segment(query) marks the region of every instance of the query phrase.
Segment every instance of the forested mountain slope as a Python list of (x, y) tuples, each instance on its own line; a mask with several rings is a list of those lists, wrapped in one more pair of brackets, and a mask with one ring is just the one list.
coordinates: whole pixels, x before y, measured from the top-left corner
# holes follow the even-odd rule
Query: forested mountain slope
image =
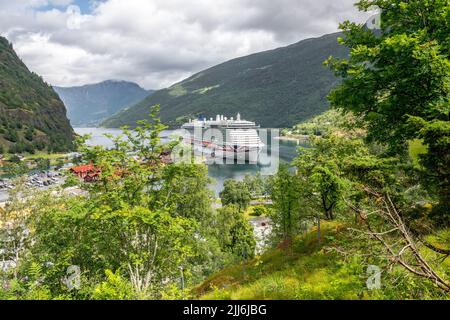
[(162, 121), (176, 127), (188, 118), (200, 116), (213, 117), (217, 114), (232, 116), (240, 112), (245, 119), (255, 121), (266, 127), (289, 127), (324, 111), (328, 108), (327, 95), (339, 80), (322, 63), (331, 55), (344, 58), (348, 53), (347, 49), (337, 43), (339, 32), (318, 38), (304, 40), (292, 45), (235, 59), (203, 71), (169, 88), (158, 91), (141, 102), (117, 114), (104, 122), (103, 127), (119, 127), (124, 124), (133, 126), (136, 121), (147, 117), (151, 106), (160, 104)]
[(2, 152), (18, 153), (23, 152), (32, 152), (36, 150), (62, 151), (69, 150), (72, 146), (74, 132), (66, 116), (66, 109), (63, 103), (53, 89), (37, 74), (30, 72), (14, 51), (12, 46), (7, 39), (0, 37), (0, 147)]

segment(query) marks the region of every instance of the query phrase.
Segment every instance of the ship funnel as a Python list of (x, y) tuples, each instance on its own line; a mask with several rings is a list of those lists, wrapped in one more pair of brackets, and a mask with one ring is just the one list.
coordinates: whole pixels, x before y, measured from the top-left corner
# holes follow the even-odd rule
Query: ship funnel
[(239, 112), (237, 115), (237, 121), (240, 121), (241, 120), (241, 116)]

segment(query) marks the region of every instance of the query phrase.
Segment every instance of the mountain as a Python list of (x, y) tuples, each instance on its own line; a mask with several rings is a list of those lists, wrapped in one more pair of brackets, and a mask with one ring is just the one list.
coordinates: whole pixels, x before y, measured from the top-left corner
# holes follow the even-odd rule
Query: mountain
[(135, 83), (124, 81), (109, 80), (100, 83), (74, 87), (53, 87), (65, 104), (68, 110), (68, 116), (71, 122), (74, 126), (97, 125), (103, 120), (113, 115), (126, 107), (141, 101), (153, 92), (145, 90)]
[(230, 117), (240, 112), (243, 118), (257, 122), (264, 127), (290, 127), (328, 109), (327, 94), (339, 81), (323, 63), (330, 55), (342, 58), (348, 56), (348, 49), (338, 44), (337, 39), (340, 33), (336, 33), (317, 38), (304, 40), (292, 45), (235, 59), (203, 71), (169, 88), (158, 91), (141, 102), (113, 116), (101, 124), (106, 127), (119, 127), (123, 125), (134, 125), (136, 121), (145, 118), (151, 106), (160, 103), (162, 121), (172, 126), (178, 126), (188, 118), (202, 115), (215, 118), (216, 114), (223, 114)]
[(45, 83), (41, 77), (34, 73), (30, 72), (14, 51), (12, 46), (7, 39), (0, 37), (0, 153), (7, 152), (15, 153), (26, 152), (32, 152), (36, 150), (59, 151), (65, 151), (71, 149), (74, 136), (74, 132), (66, 116), (66, 108), (51, 86)]

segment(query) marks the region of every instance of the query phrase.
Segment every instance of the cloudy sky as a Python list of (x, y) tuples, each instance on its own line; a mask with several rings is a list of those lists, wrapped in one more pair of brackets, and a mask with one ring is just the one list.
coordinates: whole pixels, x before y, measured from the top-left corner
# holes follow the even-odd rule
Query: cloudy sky
[(359, 12), (353, 5), (356, 0), (101, 0), (0, 0), (0, 35), (7, 37), (13, 44), (15, 49), (30, 69), (43, 76), (45, 80), (53, 85), (66, 86), (79, 85), (113, 79), (133, 81), (148, 89), (157, 89), (166, 87), (198, 71), (233, 58), (294, 43), (303, 39), (337, 31), (339, 22), (348, 19), (360, 22), (366, 21), (368, 14)]

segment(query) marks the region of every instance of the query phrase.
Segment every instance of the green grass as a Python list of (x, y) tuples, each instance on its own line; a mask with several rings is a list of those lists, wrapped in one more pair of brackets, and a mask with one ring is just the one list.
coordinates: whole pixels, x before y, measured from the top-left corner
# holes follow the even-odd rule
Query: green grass
[[(439, 249), (448, 250), (450, 245), (450, 229), (442, 229), (444, 230), (440, 230), (432, 235), (427, 236), (426, 239), (427, 241)], [(445, 263), (450, 267), (450, 259), (445, 259)]]
[(179, 97), (187, 94), (187, 90), (180, 84), (177, 84), (170, 88), (169, 94), (170, 96)]
[[(255, 218), (261, 217), (265, 217), (269, 211), (271, 207), (271, 205), (251, 205), (247, 207), (247, 208), (243, 213), (244, 217), (249, 220)], [(259, 207), (266, 208), (266, 213), (264, 213), (259, 216), (254, 213), (256, 208), (258, 208)], [(262, 199), (261, 201), (263, 201)]]
[(41, 159), (56, 160), (61, 159), (65, 159), (67, 154), (65, 153), (35, 153), (37, 154), (32, 154), (25, 156), (25, 159), (28, 160), (35, 160), (41, 158)]
[(255, 206), (249, 206), (243, 213), (244, 217), (249, 220), (256, 217), (256, 216), (251, 215), (253, 214), (253, 210)]
[(422, 153), (423, 154), (427, 153), (427, 148), (420, 139), (416, 139), (409, 142), (409, 154), (414, 163), (414, 164), (418, 165), (419, 163), (419, 157)]
[(298, 239), (288, 248), (271, 250), (262, 256), (243, 264), (230, 266), (208, 279), (200, 286), (194, 289), (197, 298), (206, 300), (223, 299), (239, 300), (248, 299), (332, 299), (366, 299), (370, 296), (365, 286), (364, 270), (357, 264), (343, 263), (342, 258), (323, 249), (334, 237), (339, 235), (343, 225), (335, 222), (323, 222), (321, 246), (318, 244), (315, 231), (313, 230), (305, 236)]
[[(354, 243), (355, 239), (347, 231), (347, 225), (339, 222), (322, 222), (321, 244), (317, 239), (317, 231), (314, 227), (306, 234), (294, 240), (291, 245), (283, 245), (249, 261), (239, 264), (231, 265), (210, 277), (200, 285), (193, 289), (192, 293), (195, 298), (203, 300), (335, 300), (382, 299), (449, 299), (443, 293), (434, 287), (430, 282), (414, 276), (398, 265), (388, 272), (382, 271), (382, 290), (368, 290), (366, 283), (368, 278), (367, 271), (368, 261), (364, 262), (362, 256), (352, 255), (345, 256), (329, 248), (344, 246)], [(449, 274), (449, 258), (438, 267), (440, 274)], [(444, 239), (448, 239), (448, 233), (441, 233), (438, 239), (430, 239), (436, 245), (440, 244)], [(423, 255), (431, 259), (437, 256), (424, 247)]]

